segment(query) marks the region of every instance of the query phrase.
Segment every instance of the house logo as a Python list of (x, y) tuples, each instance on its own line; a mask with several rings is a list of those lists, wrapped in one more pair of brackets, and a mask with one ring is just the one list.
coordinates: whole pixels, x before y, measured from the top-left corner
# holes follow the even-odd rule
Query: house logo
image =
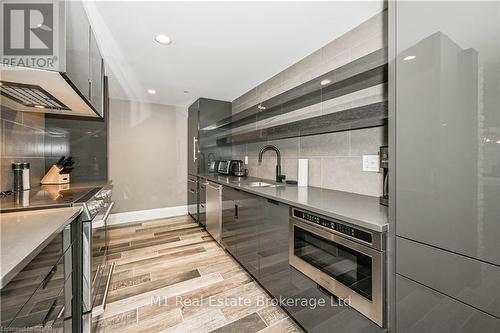
[(7, 56), (49, 56), (53, 55), (54, 47), (54, 15), (53, 4), (49, 3), (6, 3), (3, 9), (3, 53)]

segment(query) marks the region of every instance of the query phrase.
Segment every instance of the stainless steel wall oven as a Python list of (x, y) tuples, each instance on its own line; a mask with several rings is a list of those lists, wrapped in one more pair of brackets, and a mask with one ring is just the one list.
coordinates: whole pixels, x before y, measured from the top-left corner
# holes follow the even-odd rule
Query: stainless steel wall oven
[(385, 325), (385, 290), (384, 286), (385, 272), (385, 234), (351, 225), (345, 222), (321, 216), (298, 209), (292, 208), (290, 217), (289, 260), (291, 265), (337, 297), (347, 300), (352, 307), (381, 327)]

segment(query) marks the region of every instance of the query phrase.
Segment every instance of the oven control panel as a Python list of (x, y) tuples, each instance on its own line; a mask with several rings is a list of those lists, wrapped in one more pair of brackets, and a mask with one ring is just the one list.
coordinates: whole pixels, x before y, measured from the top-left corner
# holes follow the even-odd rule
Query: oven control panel
[(301, 219), (324, 227), (333, 230), (337, 232), (360, 240), (372, 244), (372, 234), (368, 232), (347, 225), (339, 222), (340, 221), (330, 219), (326, 219), (321, 217), (301, 210), (293, 209), (293, 216)]

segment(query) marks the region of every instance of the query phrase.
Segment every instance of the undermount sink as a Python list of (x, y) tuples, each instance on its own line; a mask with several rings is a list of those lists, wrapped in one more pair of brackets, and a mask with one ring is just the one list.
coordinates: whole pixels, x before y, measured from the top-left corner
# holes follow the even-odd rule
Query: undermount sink
[(250, 187), (277, 187), (282, 186), (284, 185), (272, 184), (264, 182), (249, 182), (251, 183), (243, 184)]

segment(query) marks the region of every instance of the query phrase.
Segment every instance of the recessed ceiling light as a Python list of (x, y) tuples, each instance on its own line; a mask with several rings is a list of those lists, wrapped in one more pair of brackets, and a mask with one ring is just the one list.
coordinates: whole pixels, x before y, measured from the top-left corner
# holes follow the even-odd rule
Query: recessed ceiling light
[(189, 91), (185, 90), (182, 92), (185, 94), (189, 93)]
[(407, 61), (415, 59), (417, 57), (414, 55), (409, 55), (411, 56), (406, 56), (403, 60)]
[(258, 105), (258, 109), (263, 110), (267, 109), (266, 108), (266, 107), (260, 104)]
[(147, 91), (148, 93), (154, 95), (152, 94), (156, 94), (156, 90), (152, 89), (148, 89)]
[(46, 108), (44, 106), (40, 105), (34, 105), (35, 108), (40, 108), (41, 109)]
[(171, 38), (166, 35), (163, 34), (159, 34), (155, 36), (155, 39), (158, 43), (163, 44), (170, 44), (171, 42)]
[(331, 80), (327, 79), (325, 79), (320, 82), (320, 83), (322, 86), (327, 85), (331, 83)]

